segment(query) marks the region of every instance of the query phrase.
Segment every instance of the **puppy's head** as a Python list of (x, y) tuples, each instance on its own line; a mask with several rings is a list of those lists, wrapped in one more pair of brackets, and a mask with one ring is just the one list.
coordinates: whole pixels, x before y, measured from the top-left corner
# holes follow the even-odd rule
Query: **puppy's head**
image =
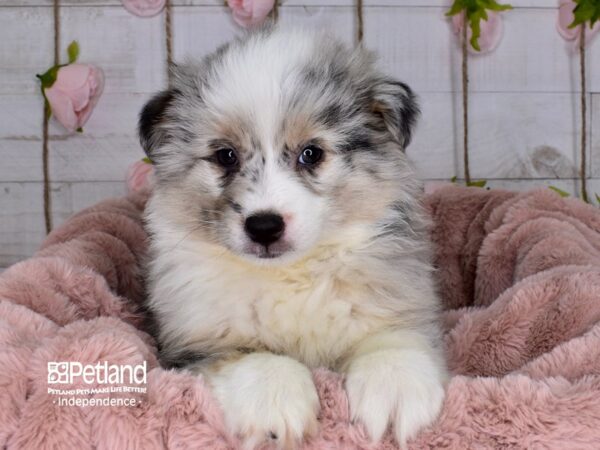
[(389, 216), (389, 210), (412, 195), (412, 176), (402, 152), (411, 140), (411, 133), (418, 111), (413, 93), (406, 85), (382, 75), (375, 69), (373, 55), (362, 48), (353, 50), (325, 35), (299, 31), (285, 32), (270, 29), (258, 32), (224, 46), (197, 64), (190, 63), (174, 68), (172, 86), (150, 100), (141, 113), (139, 127), (142, 145), (156, 166), (155, 216), (166, 216), (186, 233), (186, 238), (217, 244), (240, 256), (257, 261), (267, 259), (278, 261), (293, 259), (359, 225), (377, 224)]

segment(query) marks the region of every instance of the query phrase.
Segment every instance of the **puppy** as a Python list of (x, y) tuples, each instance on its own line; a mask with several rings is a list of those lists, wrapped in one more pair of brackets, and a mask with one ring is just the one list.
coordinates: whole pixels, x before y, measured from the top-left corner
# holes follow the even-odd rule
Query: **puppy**
[(272, 440), (280, 447), (293, 448), (316, 430), (319, 402), (310, 369), (323, 366), (343, 373), (353, 419), (363, 423), (373, 441), (379, 440), (390, 425), (400, 446), (437, 417), (443, 401), (446, 373), (437, 320), (439, 304), (433, 281), (427, 221), (419, 203), (420, 188), (403, 152), (409, 142), (418, 111), (413, 92), (404, 84), (381, 74), (375, 67), (373, 54), (362, 48), (351, 49), (325, 34), (268, 28), (225, 45), (204, 60), (175, 67), (170, 88), (151, 99), (140, 114), (141, 143), (156, 167), (156, 186), (147, 208), (147, 223), (151, 237), (148, 306), (156, 318), (163, 359), (203, 375), (222, 406), (227, 424), (248, 449)]

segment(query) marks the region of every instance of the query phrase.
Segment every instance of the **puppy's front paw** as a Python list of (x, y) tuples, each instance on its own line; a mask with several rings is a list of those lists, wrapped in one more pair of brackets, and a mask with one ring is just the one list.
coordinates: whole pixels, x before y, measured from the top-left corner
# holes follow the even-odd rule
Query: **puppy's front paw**
[(444, 396), (445, 370), (429, 354), (414, 350), (388, 349), (362, 355), (349, 363), (347, 371), (346, 385), (353, 419), (363, 423), (373, 441), (379, 441), (391, 422), (396, 439), (402, 448), (406, 448), (406, 441), (415, 436), (421, 428), (433, 422), (440, 412)]
[(318, 428), (317, 417), (319, 406), (319, 399), (309, 370), (297, 361), (287, 357), (261, 353), (246, 356), (236, 362), (229, 364), (215, 375), (208, 378), (223, 409), (227, 425), (232, 433), (238, 435), (244, 443), (244, 448), (251, 449), (267, 441), (275, 442), (277, 447), (289, 449), (297, 448), (304, 437), (315, 434)]

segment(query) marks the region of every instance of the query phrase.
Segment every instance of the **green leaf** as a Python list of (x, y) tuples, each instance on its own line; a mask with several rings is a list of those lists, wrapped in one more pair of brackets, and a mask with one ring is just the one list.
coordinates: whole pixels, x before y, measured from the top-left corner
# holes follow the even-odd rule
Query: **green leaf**
[(458, 14), (465, 9), (466, 9), (465, 1), (461, 0), (455, 0), (448, 11), (447, 11), (445, 15), (449, 17)]
[(69, 64), (75, 63), (80, 53), (79, 45), (77, 41), (72, 41), (68, 47), (67, 49), (68, 57)]
[(512, 9), (512, 5), (508, 4), (500, 4), (498, 3), (494, 0), (480, 0), (480, 2), (484, 8), (492, 11), (496, 11), (500, 12)]
[(479, 180), (477, 181), (471, 181), (465, 184), (468, 186), (471, 187), (478, 187), (482, 188), (486, 186), (487, 182), (486, 180)]
[(145, 163), (149, 164), (153, 164), (152, 160), (148, 157), (145, 157), (141, 160)]
[(569, 197), (570, 195), (569, 193), (562, 190), (554, 186), (549, 186), (549, 188), (557, 193), (562, 197)]
[(81, 133), (83, 133), (83, 129), (84, 128), (80, 127), (76, 129), (76, 132)]
[(42, 88), (45, 89), (50, 87), (53, 85), (57, 78), (58, 71), (60, 67), (58, 66), (53, 66), (44, 73), (42, 74), (37, 74), (36, 76), (41, 82)]
[(457, 181), (457, 177), (456, 175), (452, 177), (450, 181), (453, 183), (456, 183)]
[(569, 26), (569, 28), (574, 28), (589, 21), (590, 28), (592, 28), (596, 21), (600, 19), (600, 0), (575, 0), (576, 6), (573, 10), (574, 18), (573, 22)]
[(469, 16), (469, 23), (472, 31), (472, 35), (470, 41), (471, 46), (477, 51), (481, 50), (478, 42), (481, 32), (480, 25), (481, 15), (477, 13)]
[(480, 51), (480, 47), (478, 42), (481, 32), (481, 20), (488, 20), (487, 10), (502, 12), (513, 8), (510, 4), (500, 4), (495, 0), (454, 0), (450, 8), (446, 13), (446, 16), (453, 16), (461, 13), (465, 13), (466, 21), (471, 28), (471, 35), (470, 44), (475, 50)]

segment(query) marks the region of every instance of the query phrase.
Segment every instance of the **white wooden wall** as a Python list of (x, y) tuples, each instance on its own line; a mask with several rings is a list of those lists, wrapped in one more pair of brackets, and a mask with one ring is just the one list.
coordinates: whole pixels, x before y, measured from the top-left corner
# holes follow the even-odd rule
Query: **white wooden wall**
[[(577, 56), (555, 31), (557, 0), (511, 0), (516, 9), (504, 14), (504, 37), (498, 49), (490, 54), (471, 58), (471, 177), (489, 179), (489, 186), (523, 189), (550, 184), (575, 193), (579, 155), (579, 69)], [(69, 136), (55, 122), (50, 125), (50, 163), (54, 224), (58, 224), (75, 211), (103, 198), (124, 193), (123, 179), (128, 165), (143, 156), (135, 130), (138, 111), (151, 93), (165, 86), (164, 17), (140, 18), (130, 15), (117, 0), (61, 0), (61, 54), (71, 40), (79, 40), (82, 61), (95, 63), (105, 69), (106, 90), (83, 133)], [(53, 57), (52, 0), (0, 0), (0, 268), (32, 255), (44, 236), (42, 192), (42, 101), (34, 75), (50, 67)], [(379, 52), (385, 69), (414, 87), (421, 99), (423, 115), (409, 154), (424, 179), (445, 180), (462, 173), (462, 121), (460, 83), (460, 51), (444, 16), (449, 0), (365, 0), (365, 44)], [(239, 32), (220, 0), (175, 0), (173, 10), (174, 48), (175, 60), (207, 53)], [(284, 0), (279, 19), (283, 27), (299, 24), (330, 29), (350, 43), (354, 40), (356, 19), (353, 0)], [(591, 44), (588, 53), (588, 100), (590, 192), (600, 192), (600, 42)]]

